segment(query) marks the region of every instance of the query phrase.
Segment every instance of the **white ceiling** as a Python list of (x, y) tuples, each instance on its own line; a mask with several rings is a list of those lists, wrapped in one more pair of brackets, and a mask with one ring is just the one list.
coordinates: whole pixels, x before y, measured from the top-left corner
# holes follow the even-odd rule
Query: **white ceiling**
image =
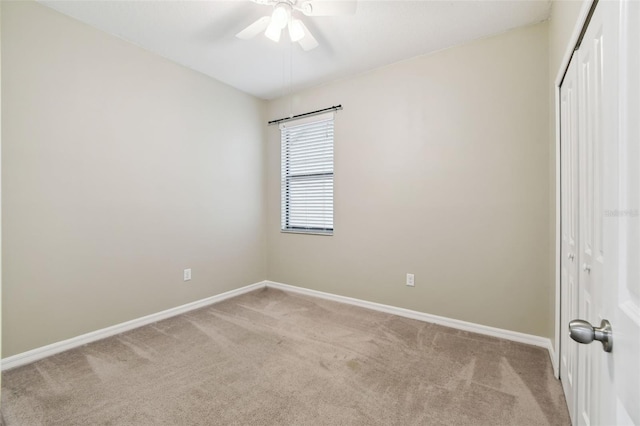
[(278, 45), (262, 35), (248, 41), (236, 39), (234, 35), (261, 16), (270, 14), (272, 8), (246, 0), (170, 1), (104, 1), (90, 0), (60, 1), (40, 0), (43, 4), (106, 32), (120, 37), (148, 50), (228, 84), (240, 90), (264, 99), (273, 99), (288, 93), (413, 57), (548, 19), (551, 0), (429, 0), (415, 1), (393, 0), (383, 1), (359, 0), (355, 15), (334, 17), (308, 17), (300, 15), (320, 44), (318, 48), (305, 52), (296, 44), (292, 45), (285, 33)]

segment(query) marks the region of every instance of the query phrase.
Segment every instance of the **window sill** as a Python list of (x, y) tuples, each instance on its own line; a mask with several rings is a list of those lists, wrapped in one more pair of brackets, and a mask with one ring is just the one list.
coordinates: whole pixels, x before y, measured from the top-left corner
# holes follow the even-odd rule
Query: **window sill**
[(327, 236), (331, 236), (333, 235), (333, 231), (326, 231), (308, 230), (310, 231), (302, 230), (285, 230), (281, 229), (281, 233), (294, 234), (299, 234), (316, 235)]

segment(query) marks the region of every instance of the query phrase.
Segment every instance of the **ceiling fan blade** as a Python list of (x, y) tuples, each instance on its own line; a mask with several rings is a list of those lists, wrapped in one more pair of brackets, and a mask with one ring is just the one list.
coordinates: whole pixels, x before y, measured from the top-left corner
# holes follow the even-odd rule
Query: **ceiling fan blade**
[(317, 41), (310, 32), (306, 26), (302, 21), (299, 21), (303, 30), (304, 35), (298, 42), (304, 51), (308, 51), (313, 49), (319, 45)]
[(270, 16), (263, 16), (235, 35), (240, 39), (246, 40), (250, 39), (254, 37), (265, 30), (268, 26), (270, 22), (271, 18)]
[(357, 1), (353, 0), (307, 0), (294, 7), (300, 10), (307, 16), (327, 16), (350, 15), (355, 14), (357, 7)]

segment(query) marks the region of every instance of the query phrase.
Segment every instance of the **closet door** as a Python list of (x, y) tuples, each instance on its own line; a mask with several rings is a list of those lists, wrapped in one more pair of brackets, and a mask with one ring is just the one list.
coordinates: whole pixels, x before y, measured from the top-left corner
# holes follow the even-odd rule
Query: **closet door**
[(578, 346), (577, 405), (575, 424), (596, 425), (614, 425), (640, 424), (640, 299), (640, 177), (640, 145), (638, 128), (640, 61), (640, 44), (639, 40), (640, 12), (639, 1), (600, 1), (595, 9), (578, 51), (579, 130), (579, 234), (578, 314), (581, 321), (572, 324), (573, 334), (577, 341), (587, 344)]
[(578, 202), (578, 138), (579, 134), (578, 119), (578, 90), (577, 55), (574, 55), (565, 76), (560, 90), (561, 134), (561, 268), (561, 339), (560, 343), (561, 359), (560, 376), (571, 419), (575, 423), (577, 395), (577, 358), (578, 346), (570, 340), (568, 325), (571, 320), (578, 317), (578, 235), (579, 225)]
[[(599, 292), (604, 257), (602, 243), (602, 164), (603, 96), (603, 60), (605, 45), (608, 47), (609, 38), (605, 40), (603, 14), (604, 4), (599, 4), (592, 17), (579, 50), (576, 52), (578, 56), (579, 104), (579, 199), (580, 221), (578, 262), (580, 266), (579, 272), (578, 317), (597, 327), (600, 323), (598, 303), (601, 299)], [(598, 405), (595, 397), (600, 385), (599, 381), (600, 365), (597, 361), (601, 349), (596, 345), (578, 347), (579, 376), (581, 383), (578, 394), (578, 416), (576, 424), (583, 425), (597, 424), (593, 421), (598, 418)]]

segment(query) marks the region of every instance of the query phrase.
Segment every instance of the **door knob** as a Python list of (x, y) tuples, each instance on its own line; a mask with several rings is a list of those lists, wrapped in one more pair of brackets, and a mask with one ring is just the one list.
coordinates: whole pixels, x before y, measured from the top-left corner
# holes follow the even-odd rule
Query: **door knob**
[(588, 273), (590, 274), (591, 268), (591, 266), (586, 263), (584, 263), (583, 266), (583, 270)]
[(602, 320), (600, 327), (598, 328), (593, 327), (589, 322), (579, 319), (570, 321), (569, 325), (570, 337), (578, 343), (588, 344), (596, 340), (600, 341), (602, 343), (604, 352), (611, 352), (612, 348), (612, 330), (611, 325), (607, 319)]

